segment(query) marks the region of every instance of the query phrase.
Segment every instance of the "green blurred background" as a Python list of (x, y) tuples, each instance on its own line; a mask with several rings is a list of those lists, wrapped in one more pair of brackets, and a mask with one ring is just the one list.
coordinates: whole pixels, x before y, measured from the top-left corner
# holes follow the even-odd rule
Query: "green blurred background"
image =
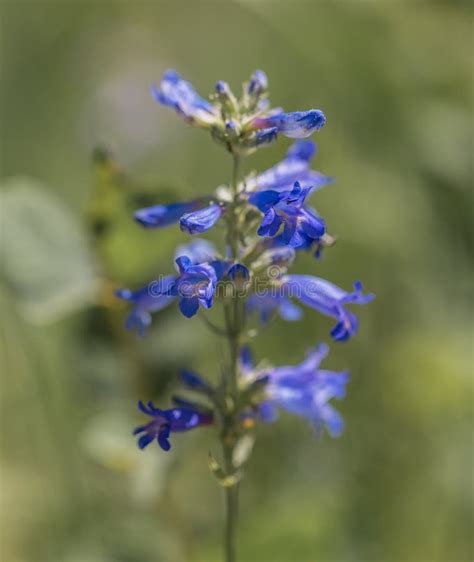
[[(1, 405), (1, 560), (7, 562), (219, 562), (223, 499), (206, 465), (207, 449), (218, 449), (212, 429), (176, 437), (169, 455), (154, 447), (140, 453), (130, 432), (140, 418), (134, 408), (138, 396), (167, 405), (179, 367), (187, 366), (214, 377), (221, 351), (199, 322), (185, 320), (173, 307), (156, 316), (147, 337), (141, 340), (122, 329), (126, 310), (111, 296), (115, 285), (137, 287), (160, 273), (171, 273), (174, 246), (187, 239), (176, 227), (161, 232), (142, 231), (130, 216), (135, 207), (205, 193), (229, 179), (230, 158), (205, 135), (152, 101), (148, 88), (169, 67), (178, 69), (206, 96), (220, 77), (236, 88), (258, 67), (268, 72), (272, 102), (291, 110), (319, 107), (327, 114), (327, 125), (317, 136), (319, 150), (314, 167), (337, 178), (337, 183), (314, 196), (319, 210), (340, 240), (320, 262), (301, 256), (295, 269), (325, 277), (348, 288), (356, 278), (377, 295), (375, 302), (358, 310), (361, 326), (358, 336), (345, 345), (332, 344), (326, 367), (352, 371), (347, 398), (339, 405), (348, 426), (342, 438), (316, 440), (304, 420), (283, 415), (277, 424), (260, 428), (255, 452), (243, 485), (239, 542), (240, 562), (472, 561), (472, 409), (470, 301), (471, 185), (472, 12), (468, 2), (328, 1), (192, 2), (2, 2), (2, 78)], [(304, 323), (288, 324), (278, 320), (256, 341), (256, 356), (282, 364), (300, 361), (308, 347), (327, 338), (332, 321), (307, 310)], [(281, 158), (290, 142), (285, 139), (247, 160), (247, 169), (263, 169)]]

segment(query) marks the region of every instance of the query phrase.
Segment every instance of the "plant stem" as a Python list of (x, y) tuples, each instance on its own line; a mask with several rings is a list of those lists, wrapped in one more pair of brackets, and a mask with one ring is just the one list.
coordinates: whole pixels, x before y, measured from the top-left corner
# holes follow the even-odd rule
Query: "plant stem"
[[(225, 487), (226, 520), (224, 540), (225, 558), (225, 562), (236, 562), (236, 530), (238, 510), (238, 485)], [(232, 447), (227, 447), (224, 444), (224, 449), (228, 451), (223, 453), (225, 456), (230, 455), (230, 458), (226, 460), (225, 465), (232, 467)]]
[[(235, 409), (238, 401), (238, 365), (240, 346), (240, 337), (242, 329), (239, 311), (241, 303), (237, 292), (233, 296), (233, 302), (226, 304), (225, 316), (227, 337), (229, 344), (229, 358), (228, 375), (226, 381), (226, 394), (229, 411), (224, 415), (223, 442), (223, 451), (226, 474), (232, 474), (234, 470), (232, 458), (236, 439), (235, 431), (236, 415)], [(236, 532), (238, 505), (238, 485), (225, 487), (226, 517), (224, 540), (225, 562), (236, 562), (235, 536)], [(228, 217), (228, 233), (227, 240), (230, 251), (230, 256), (233, 261), (237, 261), (239, 256), (239, 228), (236, 208), (238, 204), (238, 184), (240, 168), (240, 157), (233, 152), (233, 167), (231, 187), (234, 201), (230, 205)]]

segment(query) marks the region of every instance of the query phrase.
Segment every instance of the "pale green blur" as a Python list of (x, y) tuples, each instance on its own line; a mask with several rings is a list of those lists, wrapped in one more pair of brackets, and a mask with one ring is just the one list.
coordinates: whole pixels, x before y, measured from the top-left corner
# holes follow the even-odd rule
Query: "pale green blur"
[[(173, 437), (170, 454), (153, 447), (140, 453), (130, 432), (140, 419), (135, 406), (138, 397), (169, 405), (179, 367), (190, 367), (212, 378), (217, 375), (223, 348), (198, 320), (187, 320), (173, 307), (155, 316), (152, 329), (142, 341), (122, 329), (126, 310), (111, 294), (116, 286), (138, 287), (161, 273), (171, 273), (174, 247), (188, 238), (176, 228), (145, 232), (130, 217), (137, 206), (203, 195), (230, 179), (231, 159), (205, 132), (190, 128), (170, 110), (154, 104), (148, 88), (170, 66), (192, 81), (203, 95), (210, 94), (217, 79), (225, 79), (237, 90), (257, 67), (268, 73), (272, 103), (293, 111), (319, 107), (327, 115), (327, 125), (315, 138), (320, 149), (313, 166), (338, 180), (311, 200), (340, 240), (319, 262), (302, 255), (294, 270), (319, 275), (348, 288), (358, 278), (378, 298), (358, 311), (361, 330), (351, 342), (332, 345), (325, 367), (352, 372), (347, 398), (339, 405), (347, 426), (342, 438), (317, 440), (304, 420), (283, 415), (278, 423), (260, 428), (256, 448), (241, 489), (239, 562), (464, 562), (472, 559), (472, 518), (471, 239), (472, 11), (464, 2), (327, 1), (189, 2), (11, 2), (2, 4), (2, 269), (0, 281), (2, 340), (1, 560), (7, 562), (219, 562), (223, 499), (206, 463), (208, 450), (219, 451), (212, 428)], [(302, 323), (277, 321), (253, 342), (257, 357), (280, 364), (300, 362), (307, 348), (328, 339), (332, 321), (308, 310)], [(264, 169), (282, 157), (290, 143), (285, 138), (246, 160), (246, 170)], [(112, 152), (112, 162), (102, 153), (92, 151), (99, 145)], [(211, 237), (222, 244), (223, 230), (216, 230)]]

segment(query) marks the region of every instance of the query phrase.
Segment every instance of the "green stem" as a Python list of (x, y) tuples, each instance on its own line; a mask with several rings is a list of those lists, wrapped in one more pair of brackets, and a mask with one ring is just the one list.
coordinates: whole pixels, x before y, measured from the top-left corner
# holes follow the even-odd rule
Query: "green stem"
[[(225, 488), (226, 519), (224, 540), (225, 562), (236, 562), (236, 532), (238, 509), (238, 485)], [(232, 447), (224, 446), (224, 456), (227, 457), (225, 463), (227, 470), (232, 470)]]
[[(238, 401), (238, 364), (242, 326), (239, 312), (241, 303), (238, 294), (234, 294), (233, 302), (225, 304), (226, 333), (229, 344), (229, 364), (226, 384), (227, 410), (224, 417), (223, 438), (223, 447), (224, 463), (227, 474), (232, 474), (234, 470), (232, 459), (236, 438), (235, 433), (236, 413), (235, 409)], [(236, 534), (238, 503), (238, 486), (225, 487), (226, 515), (226, 520), (224, 538), (225, 562), (236, 562)], [(239, 259), (239, 228), (237, 212), (238, 198), (238, 184), (240, 168), (240, 157), (233, 152), (233, 167), (231, 187), (233, 195), (233, 199), (228, 212), (228, 235), (227, 240), (233, 262)]]

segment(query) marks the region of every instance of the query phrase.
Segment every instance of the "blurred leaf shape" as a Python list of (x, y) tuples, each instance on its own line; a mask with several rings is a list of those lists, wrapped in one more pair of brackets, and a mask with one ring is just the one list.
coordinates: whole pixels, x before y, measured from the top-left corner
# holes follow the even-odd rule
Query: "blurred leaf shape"
[(168, 475), (172, 460), (171, 455), (153, 454), (145, 454), (137, 447), (131, 430), (134, 424), (133, 420), (124, 415), (117, 414), (117, 410), (126, 408), (128, 404), (118, 404), (116, 408), (110, 409), (91, 418), (84, 430), (81, 439), (82, 446), (89, 456), (99, 465), (113, 472), (126, 475), (128, 479), (128, 492), (135, 501), (140, 504), (151, 504), (162, 494), (166, 487)]
[(1, 197), (2, 237), (0, 256), (3, 265), (1, 279), (9, 289), (26, 319), (35, 324), (42, 324), (55, 321), (93, 302), (97, 288), (97, 281), (93, 261), (87, 245), (87, 240), (79, 222), (39, 181), (28, 177), (14, 177), (3, 181)]

